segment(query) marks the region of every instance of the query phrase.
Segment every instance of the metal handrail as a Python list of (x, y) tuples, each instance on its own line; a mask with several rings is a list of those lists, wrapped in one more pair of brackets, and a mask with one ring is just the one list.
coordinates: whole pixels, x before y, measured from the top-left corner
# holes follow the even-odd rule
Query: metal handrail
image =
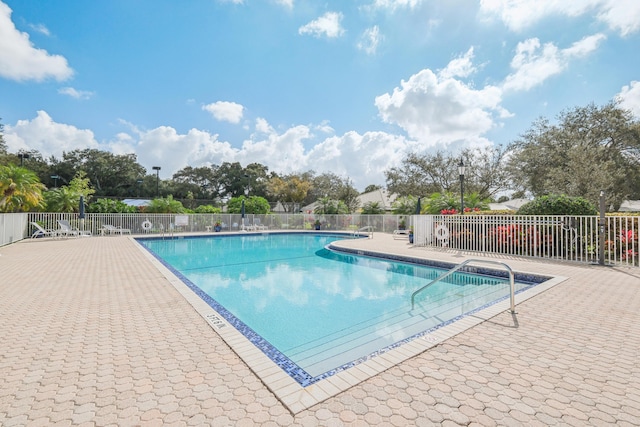
[(360, 229), (353, 231), (352, 235), (360, 235), (360, 233), (366, 231), (368, 232), (367, 235), (370, 239), (371, 238), (373, 237), (374, 227), (369, 225), (365, 226), (360, 228)]
[(503, 266), (507, 269), (509, 275), (510, 289), (510, 312), (515, 314), (515, 282), (513, 270), (506, 264), (502, 262), (478, 259), (468, 259), (446, 272), (441, 274), (436, 278), (413, 293), (411, 299), (412, 310), (414, 309), (415, 301), (415, 296), (422, 291), (434, 284), (444, 279), (469, 264), (473, 262), (491, 264)]

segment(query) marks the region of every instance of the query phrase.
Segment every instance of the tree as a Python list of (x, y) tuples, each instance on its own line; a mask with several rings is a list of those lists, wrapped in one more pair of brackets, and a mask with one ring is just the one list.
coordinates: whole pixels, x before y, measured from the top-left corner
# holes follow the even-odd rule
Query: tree
[(0, 155), (3, 155), (7, 153), (7, 146), (4, 140), (3, 134), (4, 130), (4, 124), (1, 123), (1, 117), (0, 120)]
[(311, 187), (311, 183), (303, 178), (302, 176), (293, 174), (283, 177), (274, 176), (269, 179), (267, 187), (268, 192), (272, 200), (280, 202), (284, 207), (286, 212), (293, 212), (305, 199)]
[(35, 173), (25, 168), (19, 167), (11, 165), (0, 166), (0, 212), (9, 212), (28, 211), (43, 205), (43, 197), (42, 193), (46, 188), (39, 180)]
[(172, 195), (170, 195), (165, 198), (156, 198), (152, 200), (149, 206), (145, 207), (144, 211), (151, 213), (185, 213), (186, 210), (180, 201), (174, 200)]
[(392, 212), (397, 215), (411, 215), (416, 212), (417, 202), (417, 197), (413, 196), (399, 196), (392, 204)]
[(582, 197), (597, 205), (601, 189), (605, 191), (607, 206), (612, 205), (617, 209), (625, 198), (640, 198), (640, 122), (632, 117), (631, 112), (621, 109), (613, 102), (601, 107), (591, 104), (585, 107), (578, 107), (560, 113), (557, 124), (551, 124), (548, 119), (540, 118), (520, 138), (509, 145), (510, 155), (509, 170), (514, 182), (520, 190), (529, 191), (536, 197), (552, 194), (564, 194), (568, 196)]
[(79, 212), (80, 198), (83, 195), (85, 203), (89, 202), (91, 197), (95, 190), (90, 187), (89, 180), (84, 171), (79, 171), (68, 185), (50, 190), (45, 193), (45, 198), (48, 212)]
[(325, 173), (314, 177), (312, 171), (307, 173), (311, 176), (310, 180), (312, 184), (306, 202), (311, 203), (324, 197), (329, 199), (342, 201), (347, 208), (347, 212), (355, 212), (358, 208), (358, 199), (359, 193), (353, 186), (350, 178), (343, 178), (336, 174), (331, 172)]
[(116, 155), (112, 153), (95, 149), (86, 149), (82, 150), (74, 150), (68, 153), (63, 153), (62, 162), (52, 158), (52, 167), (58, 175), (67, 179), (71, 176), (75, 176), (78, 171), (85, 171), (98, 196), (129, 196), (135, 194), (137, 180), (143, 177), (146, 173), (145, 168), (137, 163), (137, 158), (135, 154)]
[(363, 205), (361, 212), (363, 214), (384, 214), (385, 212), (384, 208), (382, 206), (381, 207), (379, 202), (368, 202)]
[(375, 191), (383, 188), (381, 187), (383, 186), (372, 184), (370, 184), (364, 189), (363, 194)]
[(245, 213), (250, 214), (265, 214), (269, 213), (270, 209), (269, 202), (265, 198), (258, 196), (252, 196), (245, 198), (245, 196), (241, 196), (230, 199), (227, 205), (227, 212), (237, 214), (241, 213), (242, 200), (246, 201), (245, 202)]
[(483, 198), (490, 197), (510, 187), (509, 175), (504, 160), (506, 151), (499, 147), (489, 147), (478, 149), (466, 149), (456, 155), (439, 151), (434, 154), (423, 154), (409, 153), (400, 166), (385, 171), (387, 186), (389, 192), (404, 196), (410, 195), (425, 196), (437, 192), (454, 192), (459, 189), (460, 183), (458, 167), (461, 158), (466, 166), (465, 177), (465, 190), (471, 193), (476, 192)]
[(318, 205), (314, 208), (314, 213), (322, 215), (327, 215), (346, 214), (350, 212), (346, 204), (341, 200), (334, 200), (327, 197), (323, 197), (318, 200)]

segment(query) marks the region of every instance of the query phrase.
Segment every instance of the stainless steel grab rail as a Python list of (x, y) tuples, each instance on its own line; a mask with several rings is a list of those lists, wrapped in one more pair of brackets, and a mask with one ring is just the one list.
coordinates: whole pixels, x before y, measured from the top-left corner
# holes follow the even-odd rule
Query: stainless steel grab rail
[(478, 259), (468, 259), (450, 270), (442, 274), (427, 284), (412, 293), (411, 299), (412, 311), (414, 308), (416, 295), (432, 285), (446, 278), (472, 262), (490, 264), (504, 266), (507, 270), (509, 275), (510, 289), (510, 312), (515, 314), (515, 282), (513, 270), (506, 264), (502, 262)]

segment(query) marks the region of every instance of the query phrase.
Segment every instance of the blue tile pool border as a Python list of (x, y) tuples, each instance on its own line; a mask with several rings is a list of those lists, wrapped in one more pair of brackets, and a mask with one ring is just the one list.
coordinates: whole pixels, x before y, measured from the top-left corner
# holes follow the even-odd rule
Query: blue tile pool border
[[(180, 272), (174, 268), (155, 252), (143, 243), (147, 240), (167, 240), (209, 238), (226, 238), (239, 237), (264, 234), (247, 232), (240, 235), (234, 234), (226, 234), (187, 236), (166, 236), (138, 237), (134, 239), (158, 261), (169, 270), (210, 307), (214, 310), (301, 386), (306, 387), (378, 356), (414, 340), (428, 335), (439, 329), (456, 322), (465, 317), (469, 316), (507, 299), (507, 295), (449, 320), (357, 359), (316, 376), (312, 376), (285, 355), (251, 328), (235, 316), (213, 298), (207, 294)], [(445, 269), (450, 269), (457, 264), (452, 263), (367, 251), (357, 250), (340, 247), (329, 244), (328, 248), (337, 252), (343, 252), (358, 256), (364, 256)], [(551, 277), (513, 272), (517, 281), (527, 283), (529, 287), (518, 291), (518, 293), (538, 284), (551, 279)], [(503, 278), (507, 278), (507, 273), (503, 271), (479, 267), (471, 267), (464, 272)], [(342, 237), (353, 235), (344, 233), (320, 233), (324, 236), (329, 235)], [(268, 234), (309, 234), (309, 232), (282, 232)]]

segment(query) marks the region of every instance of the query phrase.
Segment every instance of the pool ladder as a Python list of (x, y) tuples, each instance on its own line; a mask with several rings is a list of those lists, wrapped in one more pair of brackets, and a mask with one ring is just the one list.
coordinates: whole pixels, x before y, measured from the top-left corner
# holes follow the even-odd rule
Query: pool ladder
[(454, 267), (448, 271), (443, 273), (436, 278), (413, 293), (411, 297), (411, 301), (412, 311), (414, 308), (416, 295), (432, 285), (444, 279), (471, 263), (481, 263), (497, 265), (504, 267), (508, 271), (510, 288), (510, 312), (515, 314), (515, 283), (513, 270), (505, 263), (497, 261), (493, 261), (480, 259), (468, 259)]
[(374, 227), (372, 226), (364, 226), (359, 229), (352, 232), (352, 236), (355, 237), (365, 233), (365, 231), (368, 238), (373, 238)]

